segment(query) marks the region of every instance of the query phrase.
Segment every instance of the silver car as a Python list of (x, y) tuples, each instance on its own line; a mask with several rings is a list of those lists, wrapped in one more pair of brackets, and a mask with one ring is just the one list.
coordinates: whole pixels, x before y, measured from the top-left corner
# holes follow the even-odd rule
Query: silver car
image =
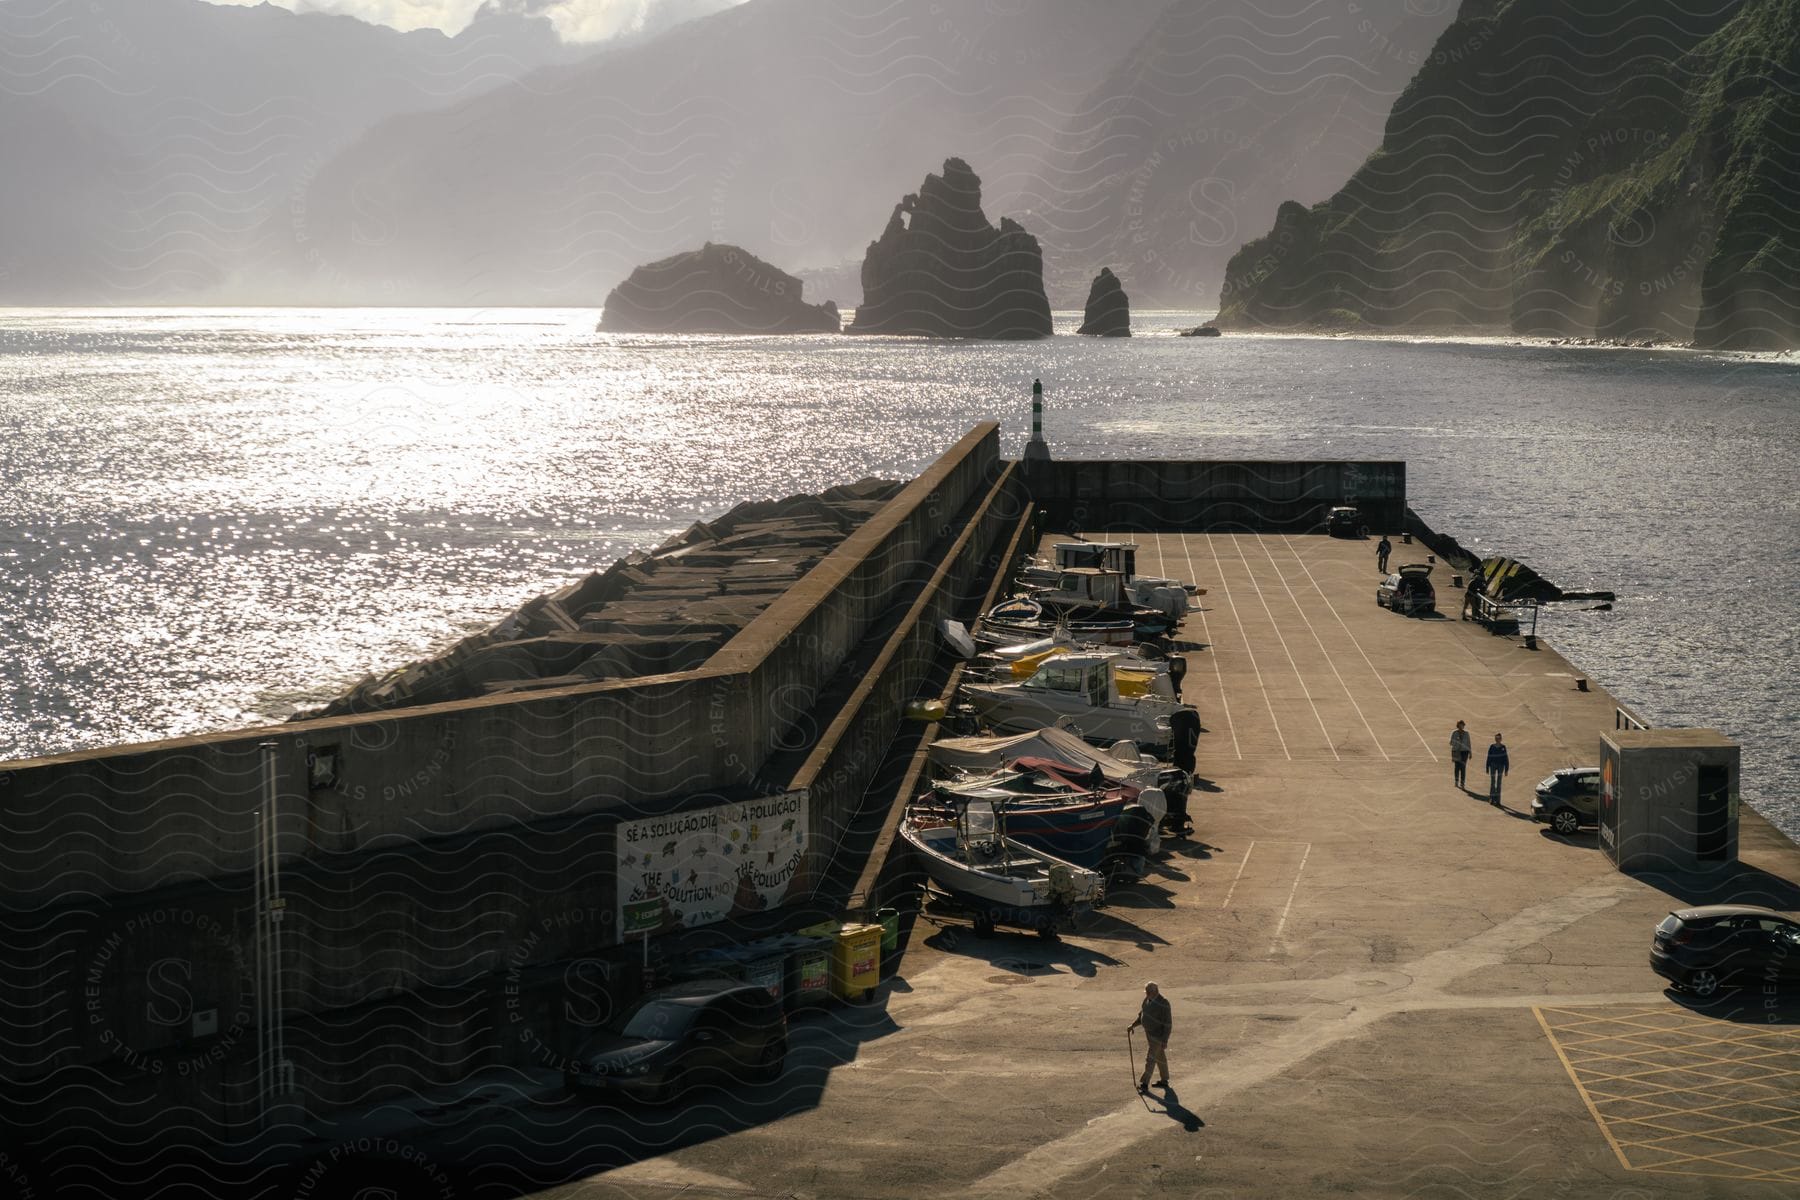
[(1378, 586), (1376, 599), (1378, 605), (1406, 615), (1435, 612), (1435, 591), (1429, 577), (1432, 568), (1430, 564), (1415, 564), (1400, 565), (1395, 572), (1384, 577)]

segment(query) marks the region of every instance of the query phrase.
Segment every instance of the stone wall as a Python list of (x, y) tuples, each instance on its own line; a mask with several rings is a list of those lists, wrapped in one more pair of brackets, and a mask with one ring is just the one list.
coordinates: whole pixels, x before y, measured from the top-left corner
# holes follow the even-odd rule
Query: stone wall
[(1027, 461), (1025, 482), (1051, 529), (1280, 532), (1305, 533), (1322, 531), (1327, 509), (1344, 503), (1359, 506), (1372, 533), (1400, 532), (1405, 522), (1405, 464), (1401, 462), (1111, 461)]

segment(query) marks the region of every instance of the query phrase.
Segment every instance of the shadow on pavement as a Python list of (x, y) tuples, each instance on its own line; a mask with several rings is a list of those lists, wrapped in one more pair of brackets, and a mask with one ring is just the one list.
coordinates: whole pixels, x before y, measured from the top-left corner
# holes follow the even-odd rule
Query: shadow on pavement
[(1716, 872), (1700, 874), (1654, 873), (1633, 873), (1634, 877), (1654, 887), (1686, 905), (1695, 906), (1726, 903), (1755, 905), (1782, 911), (1800, 910), (1800, 886), (1784, 878), (1743, 863), (1734, 863)]
[(1154, 1089), (1146, 1095), (1146, 1100), (1152, 1112), (1160, 1112), (1179, 1123), (1187, 1132), (1196, 1132), (1206, 1125), (1202, 1118), (1180, 1104), (1178, 1096), (1174, 1088), (1170, 1087), (1165, 1089)]
[(1785, 991), (1774, 993), (1764, 991), (1760, 985), (1734, 988), (1722, 988), (1713, 996), (1703, 999), (1671, 988), (1665, 989), (1665, 994), (1670, 1001), (1698, 1015), (1737, 1024), (1766, 1026), (1786, 1032), (1800, 1027), (1800, 985), (1789, 984)]
[[(979, 936), (966, 927), (947, 926), (938, 929), (923, 941), (924, 945), (940, 952), (985, 961), (1000, 970), (1023, 977), (1057, 974), (1059, 966), (1078, 976), (1089, 977), (1096, 975), (1099, 967), (1120, 965), (1120, 961), (1110, 955), (1067, 940), (1048, 941), (1035, 935), (1001, 930), (988, 937)], [(1071, 936), (1084, 939), (1090, 932), (1084, 927)]]

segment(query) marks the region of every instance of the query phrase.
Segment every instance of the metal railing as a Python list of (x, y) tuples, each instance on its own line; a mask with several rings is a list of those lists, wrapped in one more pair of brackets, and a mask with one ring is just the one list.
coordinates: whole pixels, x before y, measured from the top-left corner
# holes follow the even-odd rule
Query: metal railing
[(1647, 730), (1652, 727), (1637, 714), (1624, 705), (1616, 705), (1615, 710), (1615, 730)]
[(1499, 601), (1480, 594), (1473, 597), (1474, 619), (1495, 633), (1516, 633), (1527, 638), (1535, 638), (1540, 604), (1535, 600)]

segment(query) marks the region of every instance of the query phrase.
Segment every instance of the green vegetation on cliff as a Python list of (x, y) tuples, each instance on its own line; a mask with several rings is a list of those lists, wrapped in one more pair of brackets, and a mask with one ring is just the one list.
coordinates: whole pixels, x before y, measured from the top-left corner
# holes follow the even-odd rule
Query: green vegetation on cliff
[(1720, 348), (1773, 348), (1800, 345), (1800, 3), (1783, 0), (1469, 0), (1391, 113), (1383, 144), (1335, 197), (1312, 208), (1284, 203), (1271, 233), (1243, 247), (1230, 263), (1221, 298), (1221, 320), (1240, 327), (1505, 328), (1527, 334), (1685, 340)]

